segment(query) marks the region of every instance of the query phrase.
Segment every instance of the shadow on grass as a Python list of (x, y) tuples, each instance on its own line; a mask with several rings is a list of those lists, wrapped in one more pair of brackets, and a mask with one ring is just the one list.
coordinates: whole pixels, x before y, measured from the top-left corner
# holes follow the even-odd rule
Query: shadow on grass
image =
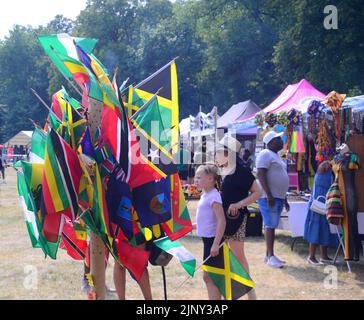
[[(306, 259), (309, 254), (309, 247), (307, 242), (302, 238), (297, 238), (294, 244), (293, 249), (290, 253), (298, 256), (304, 260), (302, 267), (286, 266), (283, 270), (288, 273), (300, 280), (308, 282), (315, 282), (319, 279), (323, 280), (328, 274), (328, 272), (325, 273), (325, 266), (310, 266), (306, 263)], [(355, 279), (359, 282), (358, 285), (362, 288), (364, 288), (364, 264), (362, 260), (358, 262), (350, 262), (351, 269), (353, 274), (355, 275)], [(348, 273), (347, 265), (343, 258), (341, 250), (338, 257), (335, 266), (340, 273)], [(276, 241), (290, 248), (292, 244), (293, 239), (290, 235), (282, 234), (277, 234)], [(336, 248), (328, 248), (328, 255), (333, 258), (336, 252)], [(339, 280), (338, 284), (345, 283)], [(317, 249), (317, 254), (319, 254), (319, 249)]]

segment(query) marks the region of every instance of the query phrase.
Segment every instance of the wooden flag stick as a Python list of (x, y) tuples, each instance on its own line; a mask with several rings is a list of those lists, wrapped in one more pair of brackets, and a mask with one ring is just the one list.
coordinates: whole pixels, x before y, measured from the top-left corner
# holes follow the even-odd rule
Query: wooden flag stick
[[(189, 280), (192, 278), (189, 274), (186, 279), (177, 287), (175, 288), (174, 292), (178, 290), (181, 287)], [(200, 265), (195, 269), (195, 273), (197, 271), (201, 268), (204, 263), (211, 258), (211, 255), (209, 255), (204, 261), (200, 263)], [(225, 241), (220, 244), (219, 248), (221, 248), (225, 242)]]
[(44, 131), (43, 128), (41, 128), (33, 119), (29, 118), (28, 118), (32, 123), (34, 126), (36, 128), (40, 130)]
[[(93, 232), (91, 232), (90, 239), (90, 271), (95, 287), (96, 295), (96, 299), (101, 300), (105, 300), (106, 296), (106, 292), (105, 267), (105, 246), (101, 238)], [(92, 139), (94, 138), (98, 127), (100, 126), (100, 122), (103, 105), (102, 103), (93, 99), (89, 98), (89, 128)]]
[(33, 88), (31, 88), (32, 93), (36, 96), (39, 100), (49, 111), (50, 112), (55, 116), (60, 123), (62, 123), (62, 120), (60, 119), (59, 118), (55, 113), (45, 102)]

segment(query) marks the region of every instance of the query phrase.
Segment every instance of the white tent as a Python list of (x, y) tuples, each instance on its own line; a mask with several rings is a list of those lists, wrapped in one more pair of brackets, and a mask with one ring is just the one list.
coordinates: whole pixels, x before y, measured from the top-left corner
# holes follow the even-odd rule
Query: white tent
[(22, 146), (26, 146), (30, 144), (33, 131), (21, 131), (7, 141), (5, 144), (15, 146), (13, 145)]

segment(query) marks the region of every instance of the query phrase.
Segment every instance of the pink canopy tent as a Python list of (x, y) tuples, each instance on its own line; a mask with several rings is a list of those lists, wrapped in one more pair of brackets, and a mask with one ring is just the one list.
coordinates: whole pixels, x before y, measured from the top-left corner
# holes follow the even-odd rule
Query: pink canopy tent
[(313, 100), (323, 100), (326, 95), (319, 91), (314, 87), (307, 80), (303, 79), (299, 82), (291, 85), (288, 85), (284, 91), (268, 106), (263, 110), (265, 113), (270, 112), (288, 111), (294, 108), (302, 112), (302, 113), (306, 113), (310, 102)]
[[(310, 102), (313, 100), (323, 100), (326, 95), (314, 88), (307, 80), (303, 79), (300, 82), (287, 86), (284, 90), (272, 103), (262, 110), (264, 113), (271, 112), (288, 111), (294, 108), (304, 113), (306, 112)], [(253, 116), (238, 119), (237, 122), (239, 122), (254, 118), (256, 114), (252, 115)]]

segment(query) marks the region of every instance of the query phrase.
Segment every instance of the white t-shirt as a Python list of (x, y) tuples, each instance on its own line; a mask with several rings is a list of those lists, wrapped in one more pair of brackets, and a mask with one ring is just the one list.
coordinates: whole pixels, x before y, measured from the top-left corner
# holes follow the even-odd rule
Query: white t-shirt
[(197, 222), (197, 235), (200, 237), (207, 237), (205, 238), (215, 237), (217, 224), (217, 219), (213, 210), (213, 204), (216, 203), (222, 204), (222, 199), (220, 194), (216, 188), (215, 188), (210, 191), (202, 194), (197, 207), (196, 224)]
[[(262, 168), (267, 169), (267, 182), (272, 194), (276, 198), (285, 199), (287, 192), (289, 188), (289, 179), (287, 171), (287, 167), (286, 163), (282, 160), (278, 154), (268, 149), (260, 151), (256, 160), (256, 165), (257, 169)], [(266, 198), (267, 196), (263, 188), (261, 188), (263, 193), (262, 198)]]

